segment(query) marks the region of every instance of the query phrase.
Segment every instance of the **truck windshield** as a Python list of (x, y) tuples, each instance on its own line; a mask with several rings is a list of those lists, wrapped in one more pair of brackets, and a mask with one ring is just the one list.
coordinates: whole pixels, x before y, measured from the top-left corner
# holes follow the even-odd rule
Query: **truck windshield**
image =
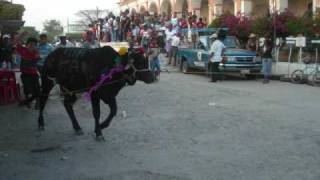
[[(227, 36), (223, 42), (223, 43), (226, 47), (227, 48), (238, 48), (239, 46), (235, 37), (229, 36)], [(211, 41), (210, 39), (210, 46), (213, 42), (212, 39)]]
[(223, 42), (226, 47), (229, 48), (237, 48), (238, 46), (236, 40), (236, 38), (234, 37), (227, 36)]

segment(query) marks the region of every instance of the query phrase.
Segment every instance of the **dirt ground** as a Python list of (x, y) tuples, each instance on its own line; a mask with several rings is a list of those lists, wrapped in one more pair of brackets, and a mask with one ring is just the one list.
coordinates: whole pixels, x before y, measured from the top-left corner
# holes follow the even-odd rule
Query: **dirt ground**
[[(109, 129), (103, 130), (106, 142), (96, 142), (93, 135), (94, 123), (89, 104), (80, 99), (75, 106), (77, 116), (85, 134), (77, 137), (72, 130), (71, 123), (62, 105), (60, 97), (56, 94), (51, 95), (45, 112), (46, 132), (37, 132), (37, 111), (24, 108), (20, 108), (16, 105), (0, 106), (0, 180), (102, 180), (106, 179), (123, 180), (269, 180), (320, 180), (320, 113), (319, 109), (320, 95), (319, 88), (305, 85), (298, 85), (276, 81), (263, 85), (260, 80), (229, 79), (219, 83), (208, 83), (208, 79), (204, 76), (196, 75), (186, 75), (175, 72), (170, 73), (162, 73), (159, 83), (148, 85), (139, 82), (135, 86), (123, 88), (118, 97), (119, 110)], [(103, 117), (108, 116), (108, 108), (102, 105)]]

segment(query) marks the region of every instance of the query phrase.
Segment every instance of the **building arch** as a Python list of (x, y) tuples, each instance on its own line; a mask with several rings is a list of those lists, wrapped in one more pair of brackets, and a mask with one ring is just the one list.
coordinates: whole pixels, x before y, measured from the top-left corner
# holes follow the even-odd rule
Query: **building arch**
[(205, 18), (203, 19), (209, 20), (209, 4), (208, 0), (201, 0), (200, 9), (200, 17)]
[(172, 5), (170, 1), (171, 0), (163, 0), (160, 7), (160, 11), (162, 15), (167, 15), (165, 16), (171, 17), (172, 13)]
[(313, 4), (313, 0), (290, 0), (292, 1), (288, 1), (288, 7), (289, 11), (294, 12), (295, 15), (300, 16), (306, 15), (306, 12), (307, 14), (309, 10), (309, 14), (310, 12), (312, 17)]
[(269, 13), (270, 9), (269, 4), (270, 4), (269, 0), (252, 0), (252, 10), (251, 15), (255, 17), (264, 16), (265, 16)]
[(234, 0), (223, 0), (222, 5), (223, 9), (223, 13), (227, 13), (227, 12), (232, 14), (236, 14), (235, 9), (235, 4)]
[(135, 14), (137, 12), (136, 8), (131, 8), (130, 11), (131, 14)]
[(156, 3), (155, 2), (151, 2), (149, 8), (149, 12), (151, 12), (155, 14), (158, 14), (158, 7)]
[(142, 14), (146, 12), (147, 10), (144, 6), (140, 6), (140, 12), (138, 12)]
[(186, 15), (187, 17), (189, 10), (189, 5), (188, 0), (176, 0), (175, 7), (175, 12), (176, 12), (178, 16), (181, 16)]

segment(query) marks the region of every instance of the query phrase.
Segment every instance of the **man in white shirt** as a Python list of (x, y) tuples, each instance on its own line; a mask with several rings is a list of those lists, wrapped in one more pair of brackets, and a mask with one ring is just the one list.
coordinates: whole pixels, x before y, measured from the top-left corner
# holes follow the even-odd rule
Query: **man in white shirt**
[[(173, 66), (176, 66), (176, 57), (178, 50), (179, 44), (180, 46), (180, 37), (179, 33), (175, 33), (175, 35), (170, 39), (172, 39), (171, 44), (171, 49), (170, 51), (168, 64), (171, 64), (171, 61)], [(174, 57), (174, 61), (172, 63), (172, 57), (173, 59)]]
[(171, 23), (168, 27), (168, 28), (165, 33), (166, 37), (166, 49), (168, 56), (170, 53), (171, 49), (171, 45), (172, 37), (174, 36), (175, 32), (173, 29), (173, 28)]
[(178, 28), (178, 21), (177, 14), (176, 11), (171, 19), (171, 24), (173, 25), (174, 29)]
[(225, 48), (225, 46), (223, 43), (223, 42), (225, 38), (225, 34), (221, 32), (219, 32), (218, 35), (213, 35), (212, 34), (211, 38), (215, 38), (217, 36), (217, 38), (212, 44), (210, 50), (210, 60), (209, 67), (211, 75), (211, 82), (217, 82), (217, 80), (222, 80), (222, 77), (219, 69), (219, 65), (223, 58), (223, 52)]
[(68, 41), (66, 36), (64, 35), (63, 35), (59, 37), (60, 41), (56, 46), (56, 48), (62, 47), (65, 48), (74, 47), (74, 43), (73, 45), (70, 41)]

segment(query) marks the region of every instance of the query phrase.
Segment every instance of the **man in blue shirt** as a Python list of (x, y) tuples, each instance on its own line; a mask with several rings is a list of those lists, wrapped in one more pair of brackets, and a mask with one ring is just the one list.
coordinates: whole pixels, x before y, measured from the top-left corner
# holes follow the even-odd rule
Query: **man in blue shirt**
[(41, 34), (39, 38), (40, 38), (39, 46), (38, 47), (40, 54), (40, 59), (37, 64), (40, 75), (42, 72), (42, 68), (45, 62), (45, 60), (48, 55), (53, 49), (53, 48), (47, 41), (47, 35), (45, 34)]
[[(39, 44), (38, 49), (40, 53), (40, 58), (38, 62), (37, 63), (37, 68), (41, 78), (41, 82), (43, 82), (42, 76), (41, 76), (43, 71), (43, 67), (45, 62), (46, 57), (48, 56), (51, 51), (52, 53), (53, 48), (47, 41), (47, 35), (45, 34), (41, 34), (39, 38), (40, 40)], [(39, 107), (39, 99), (37, 99), (36, 102), (35, 108), (38, 109)]]

